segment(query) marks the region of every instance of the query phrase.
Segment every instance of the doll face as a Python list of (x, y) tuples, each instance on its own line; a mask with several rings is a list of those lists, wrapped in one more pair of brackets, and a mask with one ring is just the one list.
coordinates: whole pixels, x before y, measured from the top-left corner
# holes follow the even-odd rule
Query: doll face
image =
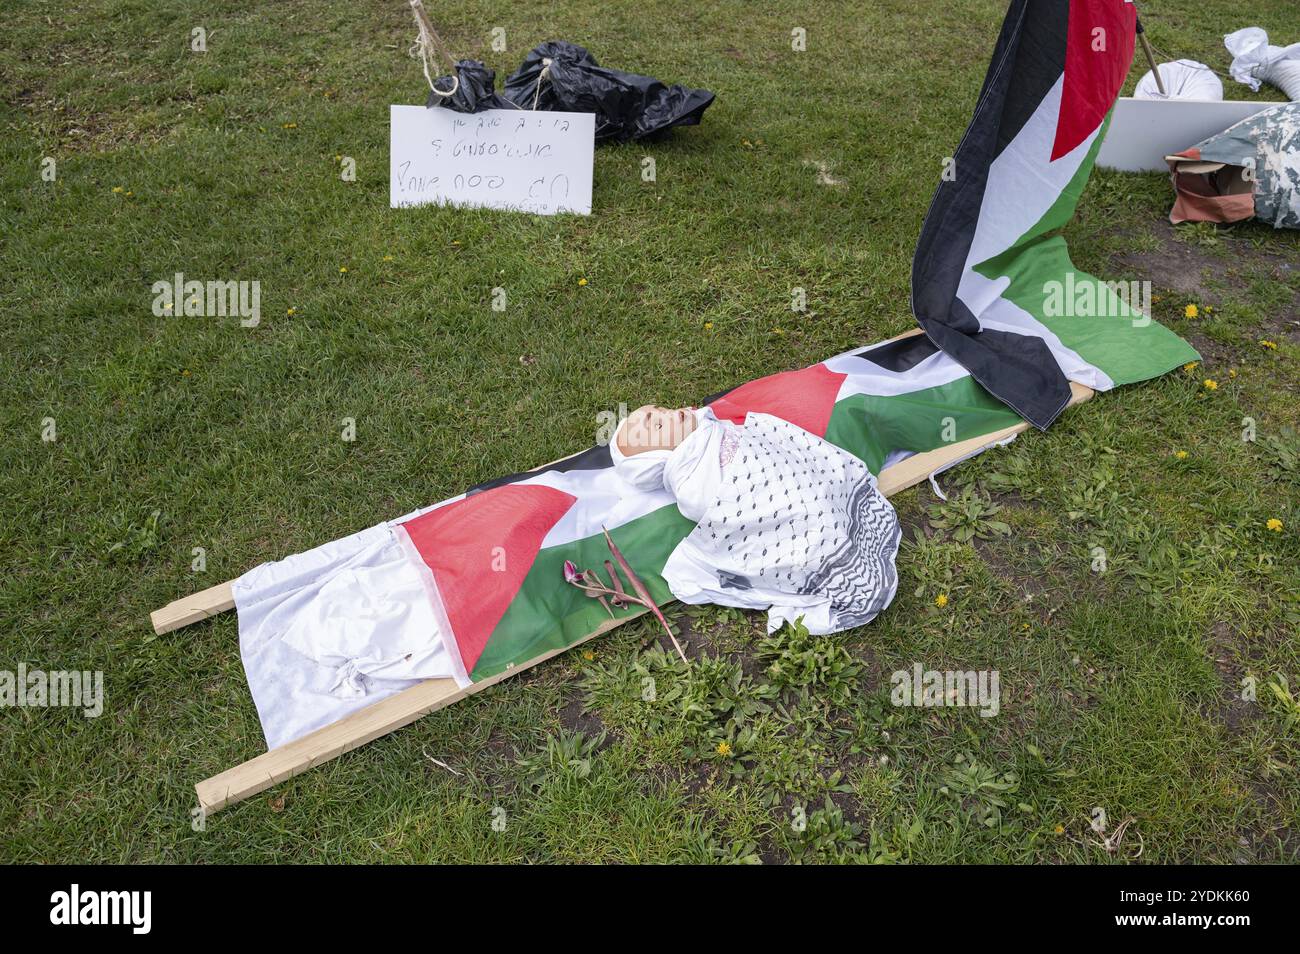
[(696, 429), (698, 422), (693, 408), (668, 409), (653, 405), (645, 405), (629, 414), (618, 431), (615, 438), (619, 450), (626, 456), (653, 450), (672, 450)]

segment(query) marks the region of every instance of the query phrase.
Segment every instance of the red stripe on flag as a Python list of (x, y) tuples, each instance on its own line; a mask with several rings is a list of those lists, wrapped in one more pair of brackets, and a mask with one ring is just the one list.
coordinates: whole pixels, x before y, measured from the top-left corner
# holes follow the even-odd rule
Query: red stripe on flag
[(1069, 9), (1063, 91), (1051, 161), (1072, 151), (1100, 126), (1115, 101), (1129, 70), (1134, 52), (1136, 15), (1133, 5), (1122, 0), (1071, 0)]
[(577, 497), (546, 486), (510, 484), (485, 491), (416, 517), (402, 525), (422, 559), (432, 572), (467, 673), (471, 672), (534, 562), (545, 536), (574, 504)]
[(749, 412), (766, 413), (783, 419), (821, 437), (825, 435), (838, 393), (846, 375), (832, 371), (822, 363), (804, 369), (771, 375), (742, 385), (710, 404), (716, 417), (740, 424)]

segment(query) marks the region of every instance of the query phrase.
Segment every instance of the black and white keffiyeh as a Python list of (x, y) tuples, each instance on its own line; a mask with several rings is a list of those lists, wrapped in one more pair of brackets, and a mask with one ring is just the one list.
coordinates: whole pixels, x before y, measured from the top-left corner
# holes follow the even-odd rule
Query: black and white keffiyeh
[(751, 413), (741, 426), (709, 418), (668, 458), (663, 479), (685, 514), (699, 523), (670, 556), (663, 574), (676, 598), (688, 603), (710, 603), (769, 610), (769, 632), (801, 616), (810, 633), (834, 633), (869, 622), (891, 602), (897, 587), (895, 560), (901, 533), (894, 509), (877, 489), (874, 476), (859, 459), (793, 424), (770, 415)]

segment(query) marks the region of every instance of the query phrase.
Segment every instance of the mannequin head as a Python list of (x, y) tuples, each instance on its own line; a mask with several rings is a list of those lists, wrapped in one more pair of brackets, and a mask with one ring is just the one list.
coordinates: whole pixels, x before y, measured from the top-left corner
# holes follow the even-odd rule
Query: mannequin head
[(628, 457), (649, 451), (669, 451), (675, 448), (698, 427), (698, 420), (694, 408), (669, 409), (653, 405), (645, 405), (630, 413), (616, 432), (614, 439), (618, 450), (623, 456)]

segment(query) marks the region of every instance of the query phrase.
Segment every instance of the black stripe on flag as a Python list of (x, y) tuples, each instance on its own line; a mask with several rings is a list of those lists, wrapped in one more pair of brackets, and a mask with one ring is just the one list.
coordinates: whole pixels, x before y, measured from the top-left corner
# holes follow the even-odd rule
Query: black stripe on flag
[(1069, 2), (1034, 2), (1027, 5), (1014, 55), (1015, 59), (1013, 70), (1015, 81), (1006, 91), (1001, 114), (995, 158), (1018, 134), (1063, 73), (1066, 57)]
[(865, 359), (891, 372), (900, 373), (906, 372), (939, 351), (935, 345), (924, 335), (915, 334), (857, 352), (852, 356)]
[(1013, 0), (1002, 28), (972, 121), (954, 155), (955, 177), (940, 182), (924, 222), (912, 264), (912, 312), (930, 339), (971, 372), (976, 381), (1035, 426), (1046, 429), (1067, 404), (1071, 395), (1068, 382), (1041, 338), (1003, 332), (981, 331), (979, 322), (957, 295), (983, 204), (989, 169), (996, 156), (1012, 140), (1064, 72), (1069, 0)]
[(556, 472), (565, 473), (577, 470), (597, 470), (613, 466), (612, 456), (608, 445), (596, 445), (587, 450), (531, 471), (509, 475), (480, 484), (467, 491), (468, 496), (501, 486), (510, 484), (548, 472)]

